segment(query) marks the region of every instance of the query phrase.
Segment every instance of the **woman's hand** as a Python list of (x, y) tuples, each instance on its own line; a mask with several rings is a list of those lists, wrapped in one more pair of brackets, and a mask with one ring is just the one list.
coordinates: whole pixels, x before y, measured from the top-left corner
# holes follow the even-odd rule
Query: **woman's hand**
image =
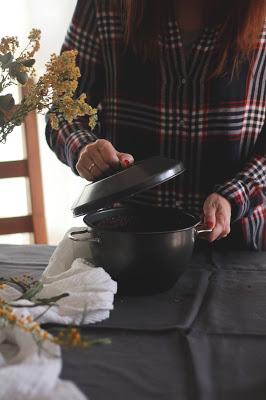
[(203, 207), (203, 218), (204, 226), (208, 229), (213, 229), (210, 234), (206, 235), (206, 239), (212, 242), (218, 239), (222, 239), (229, 235), (230, 231), (231, 213), (231, 206), (228, 200), (217, 193), (212, 193), (206, 200)]
[(81, 150), (77, 164), (76, 163), (76, 168), (80, 176), (84, 178), (89, 181), (93, 181), (101, 176), (110, 169), (117, 169), (120, 167), (125, 168), (134, 163), (133, 155), (118, 152), (109, 141), (103, 139), (99, 139), (93, 143), (87, 145)]

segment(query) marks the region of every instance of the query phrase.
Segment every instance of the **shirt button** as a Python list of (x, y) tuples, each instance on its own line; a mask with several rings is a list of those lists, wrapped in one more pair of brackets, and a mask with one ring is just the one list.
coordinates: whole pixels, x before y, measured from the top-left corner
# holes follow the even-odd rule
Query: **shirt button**
[(184, 86), (186, 83), (186, 79), (184, 78), (183, 77), (181, 81)]

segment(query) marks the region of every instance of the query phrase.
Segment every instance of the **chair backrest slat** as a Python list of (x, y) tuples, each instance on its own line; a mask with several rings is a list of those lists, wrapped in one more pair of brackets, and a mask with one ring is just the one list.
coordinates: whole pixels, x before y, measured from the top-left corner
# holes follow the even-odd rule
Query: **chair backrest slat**
[(1, 218), (0, 221), (0, 235), (7, 235), (17, 233), (28, 233), (33, 232), (33, 223), (31, 214), (26, 216), (17, 217), (9, 218)]
[(18, 160), (16, 161), (0, 162), (0, 179), (8, 178), (27, 177), (29, 176), (28, 169), (28, 165), (27, 160)]

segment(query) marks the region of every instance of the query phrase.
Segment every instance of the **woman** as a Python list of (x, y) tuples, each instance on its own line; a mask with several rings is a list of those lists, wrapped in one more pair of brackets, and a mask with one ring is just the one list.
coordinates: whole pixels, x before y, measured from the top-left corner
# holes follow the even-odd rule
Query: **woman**
[(266, 251), (266, 127), (265, 123), (266, 105), (266, 45), (265, 0), (185, 0), (111, 0), (79, 0), (62, 50), (77, 49), (79, 53), (78, 62), (81, 72), (78, 93), (86, 92), (90, 103), (99, 107), (99, 124), (93, 133), (88, 128), (87, 121), (81, 118), (72, 124), (62, 122), (58, 133), (47, 126), (47, 141), (61, 161), (69, 165), (75, 173), (90, 181), (99, 177), (111, 167), (126, 167), (129, 163), (158, 154), (182, 160), (187, 170), (185, 175), (140, 195), (133, 201), (164, 207), (181, 207), (196, 215), (202, 215), (205, 226), (213, 229), (207, 238), (210, 242), (229, 236), (224, 243), (233, 243), (243, 248)]

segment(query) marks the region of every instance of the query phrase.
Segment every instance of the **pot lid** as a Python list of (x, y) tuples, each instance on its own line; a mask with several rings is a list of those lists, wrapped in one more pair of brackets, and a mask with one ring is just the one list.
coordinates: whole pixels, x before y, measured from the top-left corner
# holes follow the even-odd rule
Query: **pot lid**
[(175, 177), (185, 171), (182, 163), (175, 160), (159, 156), (156, 156), (137, 163), (112, 175), (90, 184), (86, 185), (79, 197), (72, 207), (73, 215), (78, 216), (84, 215), (112, 205), (116, 202), (119, 202), (140, 192), (150, 189)]

